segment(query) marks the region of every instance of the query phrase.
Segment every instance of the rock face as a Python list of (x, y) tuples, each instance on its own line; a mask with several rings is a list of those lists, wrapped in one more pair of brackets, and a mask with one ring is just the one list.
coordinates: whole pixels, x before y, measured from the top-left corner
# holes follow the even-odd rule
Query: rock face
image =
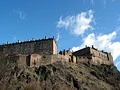
[(7, 60), (4, 57), (4, 60), (0, 58), (0, 90), (120, 90), (120, 73), (116, 68), (114, 65), (99, 65), (101, 66), (92, 65), (89, 63), (80, 63), (74, 64), (76, 63), (62, 62), (56, 62), (52, 64), (44, 65), (43, 65), (38, 68), (30, 68), (17, 63), (15, 59)]

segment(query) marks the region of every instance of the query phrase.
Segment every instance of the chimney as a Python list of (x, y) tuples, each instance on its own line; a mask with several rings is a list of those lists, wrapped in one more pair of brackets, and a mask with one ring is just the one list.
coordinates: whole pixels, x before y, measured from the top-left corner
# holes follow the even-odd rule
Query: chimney
[(45, 38), (46, 40), (46, 35)]
[(9, 44), (8, 40), (7, 43), (8, 44)]
[(18, 44), (19, 43), (22, 41), (18, 40)]
[(63, 55), (65, 55), (65, 49), (63, 49)]
[(30, 41), (30, 39), (27, 40)]
[(34, 40), (36, 39), (32, 38), (33, 41), (36, 41)]
[(94, 48), (93, 44), (92, 47), (93, 48)]
[(53, 38), (54, 40), (54, 35)]

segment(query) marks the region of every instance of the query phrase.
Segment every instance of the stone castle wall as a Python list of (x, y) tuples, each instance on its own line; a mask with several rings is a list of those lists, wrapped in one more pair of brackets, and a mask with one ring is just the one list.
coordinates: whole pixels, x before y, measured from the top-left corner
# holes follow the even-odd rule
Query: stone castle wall
[(95, 47), (89, 48), (91, 47), (88, 47), (84, 48), (73, 53), (73, 56), (74, 54), (77, 58), (77, 61), (81, 62), (85, 62), (88, 58), (90, 63), (91, 61), (91, 63), (96, 65), (105, 64), (113, 64), (113, 59), (111, 54), (103, 51), (100, 51), (94, 48)]
[(0, 45), (0, 54), (17, 54), (15, 55), (20, 54), (35, 54), (33, 53), (42, 54), (57, 54), (57, 47), (58, 49), (57, 44), (54, 38), (49, 38), (47, 39), (37, 40), (33, 41), (29, 41), (16, 43), (10, 44)]
[(48, 55), (43, 55), (35, 54), (31, 54), (30, 57), (30, 67), (37, 67), (41, 65), (44, 65), (49, 64), (59, 61), (71, 62), (70, 61), (72, 58), (73, 63), (76, 63), (76, 57), (70, 58), (70, 57), (58, 54)]
[(0, 55), (4, 55), (8, 56), (8, 58), (12, 59), (12, 56), (16, 58), (18, 63), (32, 67), (37, 67), (41, 65), (50, 64), (55, 62), (58, 61), (75, 62), (73, 63), (80, 62), (89, 62), (96, 65), (105, 64), (113, 64), (113, 59), (111, 54), (103, 51), (100, 51), (96, 49), (92, 46), (92, 48), (90, 47), (86, 47), (82, 49), (72, 53), (70, 50), (65, 50), (65, 49), (58, 54), (58, 47), (56, 42), (54, 38), (44, 38), (46, 39), (36, 40), (35, 40), (23, 42), (14, 43), (10, 44), (0, 45)]

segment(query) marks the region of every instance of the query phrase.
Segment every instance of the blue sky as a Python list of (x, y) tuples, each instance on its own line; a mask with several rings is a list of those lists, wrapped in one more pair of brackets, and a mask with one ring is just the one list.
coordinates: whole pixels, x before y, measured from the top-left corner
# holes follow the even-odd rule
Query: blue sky
[(7, 41), (12, 42), (16, 42), (19, 40), (23, 41), (34, 38), (37, 39), (42, 38), (45, 36), (51, 37), (55, 36), (58, 42), (59, 50), (71, 48), (74, 51), (84, 47), (86, 44), (90, 46), (93, 45), (97, 48), (101, 50), (104, 50), (112, 53), (114, 59), (114, 63), (120, 71), (120, 9), (119, 11), (120, 5), (120, 0), (51, 0), (1, 0), (0, 3), (0, 30), (1, 36), (0, 34), (1, 41), (0, 39), (0, 44), (6, 43)]

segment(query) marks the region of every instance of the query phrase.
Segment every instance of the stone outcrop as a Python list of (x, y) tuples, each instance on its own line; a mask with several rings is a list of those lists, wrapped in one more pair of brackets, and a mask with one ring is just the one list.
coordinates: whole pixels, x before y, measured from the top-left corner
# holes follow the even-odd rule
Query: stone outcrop
[(120, 73), (114, 65), (108, 65), (102, 64), (98, 66), (99, 65), (91, 65), (88, 63), (73, 63), (62, 61), (58, 61), (51, 64), (43, 65), (40, 66), (35, 68), (31, 68), (23, 65), (18, 62), (15, 61), (17, 61), (16, 59), (18, 58), (11, 58), (1, 57), (0, 60), (0, 90), (120, 90)]

